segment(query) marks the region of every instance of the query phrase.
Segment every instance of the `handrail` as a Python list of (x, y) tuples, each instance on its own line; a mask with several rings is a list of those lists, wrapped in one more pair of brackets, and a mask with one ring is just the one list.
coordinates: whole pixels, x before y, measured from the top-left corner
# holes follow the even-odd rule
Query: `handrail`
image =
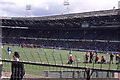
[(87, 70), (100, 71), (112, 72), (116, 72), (120, 73), (120, 70), (108, 69), (94, 68), (83, 67), (77, 66), (79, 67), (75, 66), (70, 66), (62, 65), (48, 64), (43, 64), (36, 62), (37, 63), (29, 62), (20, 61), (6, 60), (0, 60), (0, 61), (5, 62), (9, 62), (14, 63), (14, 62), (26, 64), (37, 65), (44, 66), (55, 67), (68, 68), (72, 69), (70, 68), (75, 69), (83, 69)]

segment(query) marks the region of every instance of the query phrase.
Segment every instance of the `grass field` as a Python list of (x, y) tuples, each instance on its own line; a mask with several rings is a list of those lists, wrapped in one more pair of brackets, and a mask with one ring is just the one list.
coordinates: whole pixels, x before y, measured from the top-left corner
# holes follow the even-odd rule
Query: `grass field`
[[(52, 55), (53, 49), (45, 49), (45, 48), (41, 50), (42, 49), (30, 48), (22, 48), (18, 46), (10, 46), (10, 47), (12, 51), (12, 53), (15, 51), (18, 51), (19, 52), (21, 57), (21, 61), (24, 60), (22, 61), (31, 62), (37, 62), (41, 63), (42, 60), (42, 64), (48, 64), (48, 62), (49, 60), (49, 64), (55, 64), (55, 62), (56, 60), (56, 64), (61, 65), (62, 65), (62, 62), (63, 60), (63, 65), (73, 66), (77, 66), (76, 59), (75, 55), (76, 57), (77, 55), (78, 66), (89, 67), (91, 67), (92, 69), (93, 65), (93, 64), (87, 63), (88, 64), (82, 63), (79, 62), (84, 62), (84, 56), (86, 52), (76, 51), (72, 51), (72, 55), (75, 61), (75, 63), (69, 65), (68, 63), (67, 65), (69, 53), (69, 50), (55, 50), (55, 51)], [(29, 65), (25, 65), (25, 69), (26, 69), (28, 74), (33, 73), (31, 74), (37, 75), (41, 75), (40, 72), (41, 74), (43, 70), (66, 70), (68, 69), (61, 68), (49, 67), (41, 66)], [(2, 59), (5, 59), (10, 60), (8, 56), (7, 49), (8, 46), (6, 44), (2, 50)], [(108, 69), (110, 65), (110, 69), (117, 69), (118, 65), (114, 64), (106, 64), (102, 64), (102, 68), (104, 69)], [(109, 58), (110, 55), (109, 54), (99, 53), (98, 52), (99, 60), (100, 62), (101, 60), (101, 56), (105, 56), (107, 61), (111, 60)], [(11, 64), (9, 63), (3, 63), (3, 68), (8, 71), (12, 71), (10, 69)], [(96, 68), (101, 68), (101, 64), (94, 64), (94, 66)], [(11, 55), (11, 60), (13, 57), (12, 58), (13, 54), (12, 54)], [(114, 58), (114, 63), (115, 63), (115, 56)], [(62, 58), (62, 61), (61, 61), (61, 57), (63, 57)], [(62, 56), (60, 57), (60, 55)], [(47, 60), (48, 58), (48, 61)], [(55, 61), (54, 60), (55, 58)]]

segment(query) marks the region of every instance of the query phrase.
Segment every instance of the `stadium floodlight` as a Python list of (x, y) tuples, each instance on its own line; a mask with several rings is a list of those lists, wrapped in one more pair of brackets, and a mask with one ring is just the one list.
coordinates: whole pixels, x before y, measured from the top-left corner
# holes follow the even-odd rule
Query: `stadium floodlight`
[(26, 10), (31, 10), (31, 5), (26, 5)]
[(29, 14), (29, 16), (32, 16), (32, 10), (31, 5), (26, 5), (26, 10)]
[(63, 4), (66, 8), (67, 6), (67, 11), (69, 14), (69, 6), (70, 4), (68, 0), (64, 0), (64, 4)]
[(64, 0), (64, 6), (68, 6), (69, 5), (69, 1), (68, 0)]

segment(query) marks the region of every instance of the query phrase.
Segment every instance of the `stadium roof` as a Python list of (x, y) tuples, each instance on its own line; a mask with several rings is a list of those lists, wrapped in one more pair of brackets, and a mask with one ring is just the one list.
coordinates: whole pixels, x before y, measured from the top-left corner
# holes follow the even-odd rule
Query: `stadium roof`
[(49, 27), (47, 26), (52, 27), (60, 27), (64, 28), (63, 27), (67, 28), (74, 27), (82, 27), (82, 25), (86, 27), (93, 26), (107, 26), (112, 25), (120, 27), (120, 9), (112, 9), (114, 10), (110, 10), (96, 11), (92, 12), (78, 13), (74, 14), (58, 15), (54, 16), (38, 17), (4, 17), (0, 18), (2, 19), (2, 26), (10, 26), (14, 27), (12, 26), (23, 27), (36, 28)]

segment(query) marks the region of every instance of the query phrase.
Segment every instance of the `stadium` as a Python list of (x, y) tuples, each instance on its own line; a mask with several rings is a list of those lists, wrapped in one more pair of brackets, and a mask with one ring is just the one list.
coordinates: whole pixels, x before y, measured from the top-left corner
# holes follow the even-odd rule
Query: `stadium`
[[(120, 9), (113, 9), (111, 10), (107, 10), (88, 12), (72, 14), (58, 15), (54, 16), (38, 17), (3, 17), (1, 18), (2, 24), (1, 28), (2, 40), (3, 47), (2, 50), (2, 59), (1, 59), (3, 67), (2, 76), (3, 74), (3, 80), (5, 79), (6, 80), (10, 78), (11, 71), (10, 69), (11, 63), (15, 62), (12, 58), (14, 51), (18, 51), (20, 55), (20, 61), (16, 61), (19, 63), (23, 63), (25, 67), (26, 72), (25, 76), (26, 75), (23, 79), (30, 79), (30, 77), (36, 79), (54, 80), (59, 79), (64, 80), (64, 78), (67, 79), (74, 80), (74, 78), (76, 78), (80, 80), (86, 80), (84, 79), (90, 80), (90, 78), (93, 80), (104, 78), (104, 80), (108, 79), (109, 80), (114, 80), (112, 79), (119, 80), (119, 74), (120, 70), (119, 64), (120, 63), (116, 64), (116, 60), (114, 56), (113, 65), (110, 62), (110, 54), (113, 53), (115, 57), (115, 55), (120, 53)], [(96, 57), (93, 58), (93, 62), (91, 63), (86, 63), (84, 58), (85, 58), (86, 51), (87, 53), (92, 52), (90, 51), (94, 52), (94, 56), (95, 56), (97, 55), (95, 53), (96, 51), (99, 57), (99, 60), (97, 64), (94, 62), (95, 58)], [(72, 51), (72, 55), (74, 59), (74, 60), (73, 64), (67, 64), (67, 63), (69, 59), (69, 51)], [(104, 64), (101, 63), (101, 59), (102, 55), (106, 57), (106, 63)], [(12, 52), (10, 56), (8, 56), (7, 48), (8, 46), (11, 48)]]

